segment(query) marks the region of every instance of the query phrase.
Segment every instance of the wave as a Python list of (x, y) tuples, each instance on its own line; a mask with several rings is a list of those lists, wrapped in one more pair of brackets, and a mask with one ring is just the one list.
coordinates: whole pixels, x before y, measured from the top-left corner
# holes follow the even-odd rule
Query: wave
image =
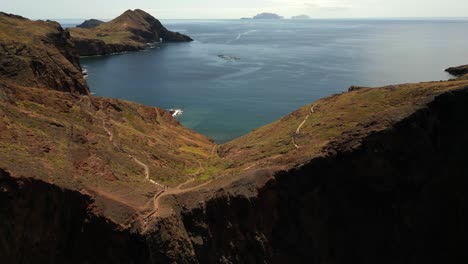
[(226, 44), (229, 44), (239, 40), (244, 36), (257, 32), (257, 30), (248, 30), (248, 31), (238, 34), (236, 38), (233, 40), (226, 42)]

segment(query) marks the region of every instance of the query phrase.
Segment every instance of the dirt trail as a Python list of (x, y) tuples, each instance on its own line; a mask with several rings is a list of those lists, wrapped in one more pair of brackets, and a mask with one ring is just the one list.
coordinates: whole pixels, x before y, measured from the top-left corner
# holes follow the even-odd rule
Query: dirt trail
[(296, 143), (295, 138), (300, 132), (301, 128), (302, 128), (309, 118), (311, 114), (315, 113), (315, 108), (316, 104), (314, 104), (310, 109), (310, 113), (306, 116), (302, 123), (299, 125), (294, 134), (292, 137), (292, 142), (296, 149), (298, 149), (301, 147)]
[[(102, 121), (102, 126), (109, 138), (109, 140), (116, 149), (128, 155), (135, 163), (144, 168), (144, 173), (145, 179), (162, 189), (156, 193), (152, 199), (153, 201), (153, 209), (144, 219), (146, 220), (157, 213), (159, 208), (159, 202), (162, 197), (169, 195), (173, 195), (191, 191), (202, 187), (207, 185), (211, 183), (214, 179), (211, 180), (199, 185), (186, 189), (182, 189), (182, 187), (196, 180), (195, 176), (199, 174), (204, 171), (202, 162), (198, 161), (199, 165), (199, 169), (195, 173), (191, 174), (192, 177), (188, 180), (180, 184), (174, 188), (170, 188), (169, 186), (163, 185), (155, 181), (150, 178), (150, 169), (148, 165), (144, 163), (134, 156), (130, 154), (118, 145), (115, 141), (113, 132), (107, 127), (105, 117), (99, 117)], [(215, 145), (211, 151), (211, 156), (214, 155), (217, 146)], [(91, 116), (97, 116), (92, 114), (88, 110), (84, 110)]]

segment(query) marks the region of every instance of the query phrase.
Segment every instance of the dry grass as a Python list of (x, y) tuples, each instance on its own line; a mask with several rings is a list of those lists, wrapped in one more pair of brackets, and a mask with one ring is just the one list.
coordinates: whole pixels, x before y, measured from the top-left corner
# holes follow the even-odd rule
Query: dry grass
[[(249, 134), (225, 144), (222, 148), (223, 156), (227, 159), (234, 161), (234, 167), (284, 166), (288, 167), (305, 162), (320, 153), (323, 146), (343, 133), (363, 124), (368, 124), (369, 132), (384, 129), (390, 124), (398, 121), (412, 113), (417, 109), (423, 107), (437, 95), (451, 90), (463, 88), (468, 86), (468, 81), (448, 81), (446, 82), (438, 82), (398, 85), (379, 88), (366, 88), (326, 98), (305, 106), (298, 110), (273, 123), (255, 130)], [(310, 108), (315, 105), (315, 113), (311, 114), (301, 129), (299, 134), (295, 135), (296, 130), (310, 112)], [(292, 142), (293, 135), (296, 143), (301, 148), (297, 149)]]

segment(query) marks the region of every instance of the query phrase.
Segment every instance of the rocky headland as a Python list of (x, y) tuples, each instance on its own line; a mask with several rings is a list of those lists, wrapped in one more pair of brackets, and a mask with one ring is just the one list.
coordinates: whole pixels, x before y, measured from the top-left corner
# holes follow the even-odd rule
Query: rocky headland
[(90, 56), (103, 55), (131, 51), (136, 51), (145, 49), (148, 43), (161, 42), (159, 41), (170, 42), (188, 42), (193, 40), (189, 37), (180, 33), (170, 31), (163, 26), (157, 19), (142, 10), (137, 9), (135, 10), (128, 10), (118, 17), (108, 22), (102, 23), (96, 27), (88, 28), (73, 28), (67, 29), (70, 33), (76, 49), (80, 56)]
[(459, 77), (463, 76), (468, 74), (468, 65), (462, 65), (464, 66), (452, 67), (451, 67), (445, 70), (447, 72), (451, 74), (452, 75)]
[[(395, 85), (377, 88), (354, 87), (348, 92), (322, 99), (305, 106), (279, 120), (223, 145), (217, 145), (205, 137), (182, 126), (165, 110), (124, 101), (91, 96), (82, 79), (80, 62), (71, 37), (54, 22), (31, 21), (14, 15), (0, 14), (0, 32), (2, 47), (0, 84), (0, 255), (4, 263), (370, 263), (457, 263), (466, 261), (468, 208), (467, 180), (468, 170), (468, 121), (464, 115), (468, 110), (468, 81), (462, 78), (448, 81)], [(32, 64), (44, 64), (46, 75), (36, 74)]]
[(94, 28), (106, 22), (100, 20), (94, 19), (89, 19), (80, 24), (75, 27), (80, 28)]

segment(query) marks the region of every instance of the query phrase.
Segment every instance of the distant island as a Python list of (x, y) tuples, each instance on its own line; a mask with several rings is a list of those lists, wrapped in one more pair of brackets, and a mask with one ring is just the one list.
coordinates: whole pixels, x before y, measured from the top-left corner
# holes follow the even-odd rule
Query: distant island
[(306, 15), (299, 15), (295, 16), (292, 16), (291, 19), (310, 19), (310, 16)]
[(94, 28), (106, 22), (100, 20), (94, 19), (90, 19), (83, 22), (83, 23), (76, 26), (78, 28)]
[(254, 19), (283, 19), (283, 17), (278, 15), (279, 14), (269, 13), (260, 13), (262, 14), (257, 14), (257, 15), (252, 18)]

